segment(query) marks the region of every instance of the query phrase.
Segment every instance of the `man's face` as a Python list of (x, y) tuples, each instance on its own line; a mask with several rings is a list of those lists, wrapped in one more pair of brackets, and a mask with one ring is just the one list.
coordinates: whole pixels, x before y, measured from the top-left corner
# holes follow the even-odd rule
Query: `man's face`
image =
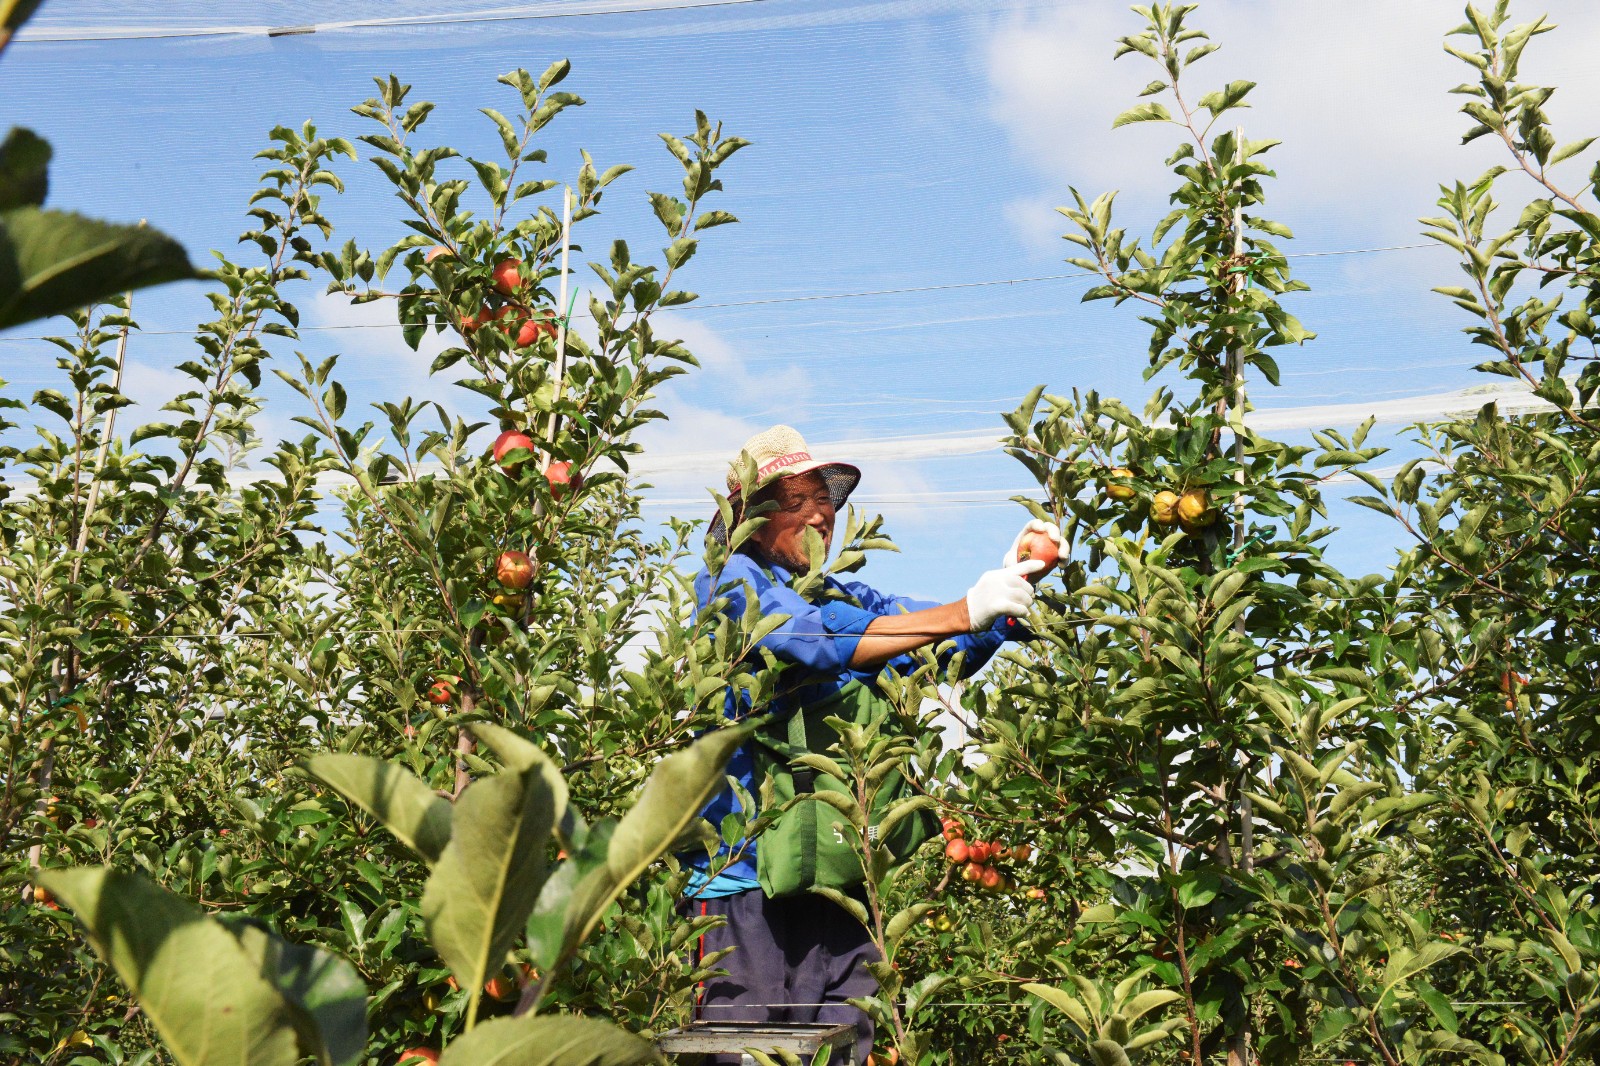
[(778, 480), (768, 488), (764, 496), (776, 503), (777, 507), (765, 515), (767, 522), (750, 538), (766, 559), (789, 570), (803, 572), (809, 569), (809, 561), (805, 547), (805, 530), (812, 527), (821, 538), (826, 552), (830, 545), (835, 513), (828, 488), (820, 473), (814, 471)]

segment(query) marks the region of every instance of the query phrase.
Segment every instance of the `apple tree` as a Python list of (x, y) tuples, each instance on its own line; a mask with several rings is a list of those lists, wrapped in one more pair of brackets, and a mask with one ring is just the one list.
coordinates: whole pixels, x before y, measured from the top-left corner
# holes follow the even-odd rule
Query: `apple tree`
[[(520, 70), (503, 77), (519, 106), (512, 119), (488, 110), (507, 147), (505, 164), (409, 144), (431, 109), (391, 78), (359, 109), (377, 165), (392, 179), (412, 233), (378, 256), (336, 244), (322, 193), (343, 188), (330, 163), (356, 147), (314, 130), (276, 129), (245, 241), (261, 264), (218, 263), (215, 319), (196, 330), (197, 356), (179, 368), (197, 384), (169, 404), (172, 421), (117, 427), (125, 346), (140, 339), (125, 302), (79, 317), (59, 368), (68, 387), (34, 397), (62, 426), (3, 458), (38, 487), (6, 512), (5, 597), (24, 608), (7, 619), (4, 679), (17, 718), (5, 741), (6, 886), (37, 905), (7, 910), (0, 1011), (22, 1024), (3, 1050), (51, 1062), (95, 1050), (120, 1061), (172, 1041), (170, 1007), (134, 1001), (79, 944), (62, 905), (78, 914), (135, 995), (147, 992), (114, 948), (127, 937), (157, 940), (198, 918), (162, 891), (259, 923), (292, 945), (346, 960), (370, 997), (364, 1054), (388, 1061), (404, 1047), (437, 1047), (502, 1015), (596, 1009), (645, 1032), (678, 1022), (698, 974), (691, 949), (698, 925), (677, 918), (673, 866), (637, 881), (663, 849), (692, 846), (697, 834), (660, 813), (694, 801), (703, 783), (638, 794), (660, 760), (721, 719), (722, 694), (730, 684), (763, 691), (746, 621), (697, 616), (681, 573), (690, 527), (653, 539), (643, 532), (628, 464), (653, 391), (693, 357), (653, 328), (652, 315), (695, 298), (672, 284), (708, 230), (735, 220), (705, 201), (722, 189), (714, 171), (743, 145), (699, 115), (690, 134), (665, 140), (683, 176), (682, 194), (652, 193), (649, 206), (666, 231), (661, 267), (637, 261), (619, 240), (595, 263), (588, 337), (557, 302), (568, 254), (582, 252), (549, 194), (571, 184), (570, 227), (588, 232), (604, 191), (628, 169), (583, 163), (570, 183), (543, 176), (536, 134), (580, 99), (557, 88), (569, 69), (559, 62), (538, 79)], [(300, 314), (288, 294), (315, 272), (355, 300), (388, 300), (413, 346), (432, 328), (459, 338), (434, 364), (525, 444), (488, 456), (477, 425), (406, 396), (381, 401), (382, 429), (350, 425), (334, 359), (281, 375), (303, 393), (309, 435), (262, 456), (253, 429), (263, 368), (296, 339)], [(527, 771), (528, 744), (503, 738), (531, 735), (572, 800), (557, 835), (519, 828), (527, 861), (547, 871), (492, 908), (493, 950), (464, 953), (454, 885), (406, 835), (375, 831), (395, 813), (347, 780), (317, 779), (318, 758), (381, 759), (419, 782), (407, 795), (487, 798)], [(63, 866), (143, 870), (153, 887), (118, 874), (50, 874)], [(473, 844), (471, 865), (500, 848), (494, 839)], [(283, 1005), (264, 992), (257, 1004), (277, 1018)], [(381, 287), (397, 267), (407, 278), (392, 292)], [(477, 750), (487, 729), (502, 747)]]
[[(1276, 385), (1280, 357), (1315, 338), (1285, 307), (1301, 289), (1280, 246), (1292, 234), (1264, 214), (1271, 140), (1250, 138), (1232, 125), (1254, 86), (1239, 80), (1196, 95), (1192, 69), (1218, 47), (1191, 24), (1192, 4), (1136, 7), (1146, 26), (1119, 41), (1117, 54), (1149, 64), (1155, 79), (1116, 125), (1150, 121), (1175, 127), (1172, 208), (1145, 242), (1116, 224), (1111, 193), (1061, 208), (1084, 255), (1069, 261), (1101, 276), (1083, 298), (1137, 306), (1151, 333), (1144, 375), (1158, 385), (1141, 410), (1097, 393), (1056, 395), (1039, 388), (1007, 418), (1009, 450), (1038, 481), (1044, 501), (1024, 501), (1036, 516), (1062, 523), (1073, 560), (1046, 587), (1034, 643), (1006, 654), (991, 686), (970, 689), (965, 706), (986, 762), (972, 780), (975, 817), (987, 833), (1037, 845), (1028, 880), (1045, 887), (1045, 899), (1018, 904), (1032, 949), (1019, 957), (987, 944), (981, 958), (1037, 998), (1028, 1029), (1060, 1061), (1109, 1062), (1159, 1053), (1192, 1062), (1295, 1062), (1308, 1055), (1399, 1062), (1477, 1049), (1448, 1026), (1428, 972), (1460, 950), (1414, 918), (1407, 893), (1408, 827), (1435, 798), (1410, 788), (1416, 682), (1409, 658), (1421, 621), (1396, 610), (1393, 578), (1345, 575), (1327, 562), (1324, 483), (1336, 477), (1382, 485), (1362, 467), (1382, 451), (1365, 445), (1366, 433), (1316, 432), (1314, 446), (1275, 441), (1248, 427), (1246, 382)], [(1003, 940), (995, 920), (982, 927), (982, 941)]]
[[(1600, 999), (1600, 914), (1594, 894), (1600, 851), (1595, 817), (1597, 740), (1592, 691), (1597, 630), (1592, 588), (1600, 424), (1596, 415), (1595, 317), (1600, 316), (1600, 209), (1591, 136), (1560, 144), (1545, 107), (1555, 89), (1526, 80), (1523, 55), (1539, 36), (1556, 29), (1545, 17), (1517, 24), (1502, 1), (1487, 10), (1471, 5), (1445, 46), (1467, 69), (1464, 141), (1487, 139), (1504, 148), (1504, 162), (1475, 178), (1442, 185), (1438, 216), (1423, 219), (1427, 234), (1459, 254), (1462, 279), (1438, 289), (1472, 319), (1465, 333), (1485, 352), (1479, 371), (1526, 389), (1545, 404), (1542, 412), (1508, 417), (1492, 402), (1473, 416), (1426, 427), (1419, 438), (1430, 458), (1409, 463), (1382, 492), (1358, 501), (1396, 519), (1415, 544), (1401, 560), (1408, 605), (1427, 623), (1434, 685), (1424, 706), (1440, 725), (1440, 740), (1415, 770), (1416, 784), (1442, 800), (1431, 814), (1429, 848), (1420, 849), (1434, 921), (1455, 928), (1474, 958), (1451, 981), (1457, 999), (1473, 1003), (1460, 1012), (1459, 1029), (1511, 1061), (1566, 1063), (1592, 1058)], [(1506, 196), (1517, 213), (1504, 217)]]

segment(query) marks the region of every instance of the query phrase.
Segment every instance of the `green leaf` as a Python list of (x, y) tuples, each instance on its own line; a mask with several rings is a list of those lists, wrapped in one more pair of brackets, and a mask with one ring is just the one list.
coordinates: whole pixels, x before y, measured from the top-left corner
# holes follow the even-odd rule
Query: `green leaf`
[(337, 753), (313, 757), (306, 765), (308, 772), (377, 819), (404, 844), (414, 850), (431, 866), (438, 861), (451, 837), (451, 805), (415, 776), (398, 765), (368, 756)]
[(1404, 948), (1397, 949), (1391, 956), (1383, 974), (1382, 983), (1385, 995), (1395, 987), (1461, 951), (1461, 946), (1440, 942), (1427, 943), (1419, 950), (1414, 952)]
[(52, 152), (49, 144), (30, 131), (22, 128), (13, 128), (0, 146), (0, 212), (26, 206), (37, 207), (43, 203), (48, 189), (48, 165)]
[(870, 920), (865, 905), (858, 900), (834, 888), (813, 885), (808, 891), (828, 899), (851, 915), (858, 922), (864, 926), (870, 927)]
[(1426, 982), (1420, 982), (1415, 990), (1420, 998), (1427, 1006), (1435, 1019), (1443, 1029), (1453, 1034), (1457, 1032), (1459, 1025), (1458, 1018), (1447, 996)]
[(355, 967), (344, 959), (313, 946), (287, 942), (249, 921), (225, 922), (260, 973), (277, 989), (290, 1011), (303, 1053), (314, 1055), (322, 1066), (353, 1066), (360, 1062), (366, 1041), (366, 985)]
[(289, 1007), (274, 988), (258, 974), (256, 965), (227, 928), (184, 900), (135, 874), (102, 868), (80, 867), (40, 872), (39, 882), (70, 908), (85, 927), (95, 950), (127, 984), (179, 1066), (294, 1066), (299, 1056)]
[(166, 235), (144, 227), (98, 222), (73, 213), (21, 206), (0, 214), (0, 329), (67, 312), (134, 289), (197, 276), (182, 247)]
[(1199, 101), (1199, 106), (1211, 112), (1214, 117), (1228, 110), (1245, 105), (1242, 102), (1247, 94), (1254, 88), (1256, 83), (1243, 80), (1237, 80), (1227, 84), (1223, 89), (1204, 94)]
[(570, 804), (567, 784), (554, 762), (536, 745), (512, 731), (491, 723), (480, 723), (468, 726), (474, 736), (494, 753), (509, 768), (519, 771), (536, 771), (543, 777), (555, 804), (555, 832), (564, 845), (569, 845), (587, 832), (584, 820)]
[(1150, 1011), (1165, 1006), (1182, 998), (1179, 993), (1169, 990), (1150, 990), (1133, 997), (1121, 1007), (1119, 1012), (1125, 1015), (1131, 1024)]
[(628, 1066), (662, 1061), (651, 1043), (607, 1022), (575, 1016), (527, 1016), (489, 1020), (449, 1043), (440, 1059), (440, 1066)]
[(885, 927), (884, 942), (892, 948), (914, 924), (937, 906), (931, 903), (916, 903), (894, 915)]
[(424, 888), (421, 910), (432, 944), (475, 1003), (491, 970), (500, 966), (532, 910), (546, 879), (549, 846), (556, 818), (556, 800), (548, 780), (538, 767), (523, 771), (506, 771), (470, 784), (453, 805), (451, 836)]
[(1213, 869), (1201, 869), (1197, 871), (1186, 871), (1184, 878), (1178, 888), (1178, 900), (1181, 906), (1190, 909), (1202, 907), (1213, 901), (1217, 896), (1221, 886), (1220, 878)]
[(1171, 121), (1171, 115), (1161, 103), (1153, 101), (1147, 101), (1119, 114), (1113, 121), (1112, 128), (1116, 128), (1129, 124), (1151, 121)]
[(1562, 146), (1551, 155), (1546, 165), (1548, 167), (1553, 166), (1584, 151), (1594, 142), (1596, 138), (1590, 137)]
[(1116, 917), (1114, 905), (1107, 903), (1095, 905), (1085, 909), (1080, 915), (1078, 920), (1079, 924), (1103, 924), (1115, 921)]
[(1131, 1066), (1130, 1060), (1120, 1044), (1109, 1040), (1098, 1039), (1089, 1043), (1088, 1048), (1092, 1062), (1097, 1066)]
[(1025, 991), (1043, 1000), (1064, 1014), (1086, 1034), (1090, 1034), (1095, 1030), (1088, 1011), (1081, 1002), (1066, 992), (1053, 986), (1035, 983), (1024, 983), (1021, 987)]
[(607, 822), (597, 826), (580, 852), (565, 863), (547, 885), (527, 923), (528, 937), (543, 970), (555, 970), (590, 934), (612, 902), (677, 840), (723, 782), (723, 767), (755, 727), (751, 724), (708, 733), (686, 749), (663, 759), (648, 778), (632, 809), (612, 828)]

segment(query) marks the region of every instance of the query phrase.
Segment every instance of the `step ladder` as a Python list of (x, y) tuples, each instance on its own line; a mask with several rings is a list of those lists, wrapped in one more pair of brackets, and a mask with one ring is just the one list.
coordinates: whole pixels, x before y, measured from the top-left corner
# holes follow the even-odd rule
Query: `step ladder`
[(756, 1060), (745, 1052), (747, 1048), (767, 1052), (788, 1051), (797, 1055), (808, 1066), (818, 1051), (825, 1047), (832, 1049), (828, 1060), (829, 1066), (861, 1066), (855, 1055), (857, 1028), (850, 1024), (749, 1022), (711, 1022), (701, 1021), (666, 1033), (657, 1039), (656, 1048), (667, 1055), (710, 1054), (740, 1054), (742, 1066), (755, 1066)]

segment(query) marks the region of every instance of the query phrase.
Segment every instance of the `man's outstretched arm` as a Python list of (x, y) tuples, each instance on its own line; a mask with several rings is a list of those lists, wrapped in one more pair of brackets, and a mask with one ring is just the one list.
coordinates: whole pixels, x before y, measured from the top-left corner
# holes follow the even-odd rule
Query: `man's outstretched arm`
[(1027, 577), (1048, 567), (1040, 560), (1031, 560), (984, 573), (963, 599), (939, 606), (905, 613), (880, 615), (866, 627), (848, 664), (854, 670), (872, 669), (912, 650), (953, 637), (988, 629), (1000, 618), (1026, 615), (1035, 593)]

